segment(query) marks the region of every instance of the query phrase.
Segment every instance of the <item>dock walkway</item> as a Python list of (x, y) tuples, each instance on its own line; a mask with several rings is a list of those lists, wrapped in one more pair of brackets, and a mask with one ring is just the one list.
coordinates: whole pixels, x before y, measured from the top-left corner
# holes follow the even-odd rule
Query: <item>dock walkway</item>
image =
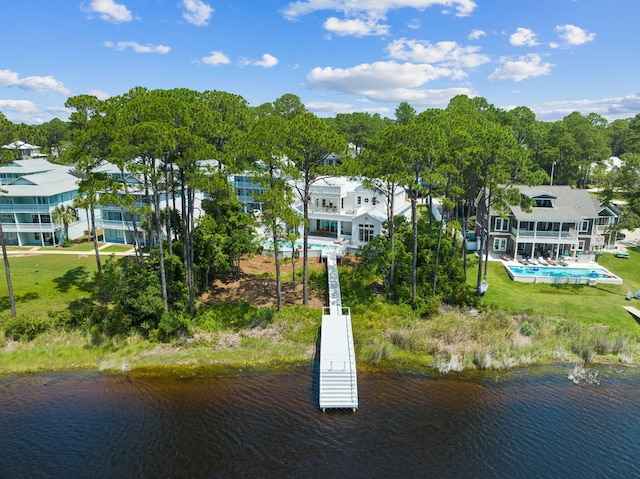
[(346, 408), (356, 410), (358, 406), (357, 376), (350, 310), (342, 306), (338, 273), (336, 253), (334, 251), (326, 253), (329, 294), (329, 306), (323, 309), (321, 333), (320, 359), (319, 404), (323, 411), (333, 408), (340, 409)]

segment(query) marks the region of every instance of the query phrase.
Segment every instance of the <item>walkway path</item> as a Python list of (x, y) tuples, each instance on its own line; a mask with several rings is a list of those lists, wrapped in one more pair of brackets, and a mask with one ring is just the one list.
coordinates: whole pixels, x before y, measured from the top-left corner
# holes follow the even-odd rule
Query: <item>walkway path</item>
[[(69, 249), (62, 247), (53, 248), (36, 246), (28, 249), (24, 248), (16, 249), (7, 248), (7, 254), (10, 256), (20, 256), (38, 254), (55, 254), (64, 255), (87, 256), (95, 254), (93, 248), (86, 250)], [(127, 251), (109, 252), (111, 251), (104, 251), (111, 246), (122, 246), (122, 245), (110, 243), (100, 243), (98, 248), (101, 254), (106, 255), (125, 256), (134, 255), (135, 251), (133, 247)]]
[(350, 312), (349, 308), (342, 307), (336, 255), (336, 251), (331, 251), (326, 254), (327, 264), (329, 295), (329, 306), (323, 309), (320, 352), (320, 384), (319, 399), (320, 407), (323, 411), (329, 408), (346, 408), (356, 410), (358, 405), (357, 377)]

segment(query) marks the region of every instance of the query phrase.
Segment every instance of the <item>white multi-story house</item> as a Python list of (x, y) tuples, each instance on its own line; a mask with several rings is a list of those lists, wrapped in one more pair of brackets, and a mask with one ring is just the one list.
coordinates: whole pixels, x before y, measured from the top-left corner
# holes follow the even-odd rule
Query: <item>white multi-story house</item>
[[(64, 239), (64, 227), (53, 222), (55, 208), (59, 205), (71, 205), (74, 197), (78, 194), (77, 178), (69, 173), (70, 167), (51, 163), (41, 158), (16, 160), (0, 168), (0, 180), (4, 191), (0, 196), (0, 220), (3, 226), (6, 244), (21, 245), (56, 245)], [(83, 235), (86, 224), (86, 218), (79, 214), (80, 219), (69, 225), (69, 236), (73, 238)]]
[[(368, 188), (362, 182), (344, 177), (329, 177), (318, 180), (310, 186), (309, 217), (309, 235), (333, 239), (357, 247), (364, 246), (375, 237), (381, 234), (383, 229), (383, 223), (387, 220), (385, 196)], [(394, 197), (394, 216), (403, 215), (410, 216), (410, 204), (406, 199), (404, 188), (397, 188)], [(303, 211), (303, 205), (300, 200), (294, 207), (301, 215)]]
[[(611, 231), (615, 231), (615, 226), (619, 220), (620, 210), (613, 205), (604, 205), (585, 190), (573, 189), (568, 186), (551, 186), (545, 185), (533, 187), (518, 185), (523, 201), (521, 205), (510, 206), (508, 213), (502, 215), (490, 207), (488, 213), (488, 230), (489, 252), (507, 254), (514, 257), (556, 257), (562, 255), (574, 256), (586, 252), (601, 250), (608, 243)], [(486, 212), (486, 200), (480, 196), (477, 203), (476, 235), (480, 235), (483, 231), (482, 220)], [(530, 208), (525, 205), (531, 203)]]
[(1, 149), (9, 150), (14, 152), (14, 159), (18, 159), (23, 160), (23, 159), (40, 158), (46, 158), (47, 155), (41, 152), (41, 147), (29, 144), (23, 141), (15, 141), (7, 145), (3, 145)]

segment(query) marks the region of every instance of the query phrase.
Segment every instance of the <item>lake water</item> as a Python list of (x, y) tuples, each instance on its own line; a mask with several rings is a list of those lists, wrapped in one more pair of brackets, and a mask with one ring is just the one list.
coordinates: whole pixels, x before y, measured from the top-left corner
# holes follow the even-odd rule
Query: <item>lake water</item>
[(311, 366), (272, 372), (203, 372), (201, 377), (182, 378), (178, 375), (128, 374), (115, 375), (83, 372), (31, 375), (0, 378), (0, 478), (58, 477), (63, 478), (250, 478), (255, 477), (384, 478), (401, 477), (470, 478), (640, 478), (640, 372), (622, 367), (598, 367), (599, 384), (575, 384), (566, 378), (572, 366), (554, 365), (507, 372), (434, 377), (386, 372), (359, 371), (360, 409), (356, 412), (320, 412), (317, 405), (317, 383)]

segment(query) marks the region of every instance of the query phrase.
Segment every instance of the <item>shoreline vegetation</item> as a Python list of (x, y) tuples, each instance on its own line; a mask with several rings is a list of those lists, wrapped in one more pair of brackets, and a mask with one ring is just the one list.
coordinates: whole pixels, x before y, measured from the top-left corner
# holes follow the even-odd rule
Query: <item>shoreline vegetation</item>
[[(351, 308), (358, 366), (439, 374), (465, 370), (500, 370), (545, 363), (611, 363), (634, 366), (640, 364), (640, 326), (621, 306), (627, 304), (626, 292), (640, 290), (640, 274), (632, 266), (640, 255), (640, 248), (630, 248), (631, 260), (619, 260), (605, 253), (600, 262), (625, 280), (624, 285), (560, 286), (512, 282), (505, 273), (500, 262), (489, 263), (490, 286), (479, 309), (438, 308), (437, 313), (425, 319), (408, 305), (391, 304), (375, 293), (376, 285), (363, 282), (355, 266), (348, 260), (340, 268), (343, 303)], [(254, 257), (254, 268), (239, 284), (253, 284), (252, 293), (233, 288), (233, 294), (219, 282), (214, 301), (201, 308), (190, 329), (167, 343), (154, 342), (137, 333), (111, 337), (85, 329), (66, 327), (64, 308), (88, 294), (91, 285), (92, 259), (82, 256), (65, 258), (60, 255), (30, 255), (12, 258), (19, 308), (31, 319), (39, 317), (41, 332), (16, 338), (7, 333), (11, 327), (6, 296), (2, 297), (2, 315), (0, 319), (0, 375), (51, 371), (84, 370), (111, 372), (165, 370), (189, 375), (217, 368), (256, 369), (311, 365), (315, 358), (321, 318), (323, 267), (316, 265), (311, 308), (289, 303), (279, 312), (269, 304), (257, 304), (269, 297), (273, 283), (269, 257)], [(290, 273), (282, 279), (285, 290), (291, 279)], [(243, 296), (254, 299), (255, 305), (242, 300)], [(472, 268), (468, 273), (469, 281), (476, 277)], [(469, 260), (477, 269), (477, 260), (470, 256)], [(264, 297), (255, 296), (260, 289)]]

